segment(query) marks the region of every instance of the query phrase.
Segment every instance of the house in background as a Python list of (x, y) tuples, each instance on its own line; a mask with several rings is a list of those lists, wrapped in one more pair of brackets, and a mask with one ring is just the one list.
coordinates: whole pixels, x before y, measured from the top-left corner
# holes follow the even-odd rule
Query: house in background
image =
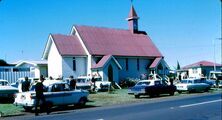
[(54, 34), (50, 34), (48, 40), (46, 44), (42, 58), (48, 61), (48, 75), (54, 77), (62, 76), (67, 77), (73, 75), (74, 77), (92, 75), (96, 74), (100, 76), (104, 81), (114, 81), (118, 83), (121, 80), (128, 78), (139, 78), (143, 74), (158, 73), (156, 74), (163, 75), (168, 74), (169, 68), (167, 64), (164, 60), (163, 56), (155, 45), (145, 31), (140, 31), (138, 28), (138, 22), (139, 18), (137, 15), (133, 6), (132, 5), (127, 19), (129, 26), (129, 30), (122, 29), (118, 29), (99, 27), (73, 25), (70, 35)]
[(221, 64), (215, 63), (208, 61), (200, 61), (195, 63), (194, 63), (183, 67), (182, 69), (178, 71), (178, 75), (180, 74), (182, 78), (187, 77), (191, 77), (198, 78), (204, 76), (204, 77), (208, 77), (210, 72), (210, 71), (214, 71), (214, 65), (216, 70), (216, 71), (220, 71), (222, 68)]
[(7, 66), (0, 66), (0, 79), (4, 79), (11, 83), (15, 82), (18, 78), (26, 77), (39, 78), (41, 74), (45, 76), (46, 77), (48, 76), (47, 65), (47, 61), (18, 61), (13, 63), (12, 63)]
[(30, 69), (30, 73), (31, 73), (33, 77), (37, 78), (41, 77), (39, 76), (42, 75), (46, 77), (48, 77), (47, 62), (48, 61), (22, 61), (18, 62), (15, 66), (15, 67), (20, 68), (28, 68)]

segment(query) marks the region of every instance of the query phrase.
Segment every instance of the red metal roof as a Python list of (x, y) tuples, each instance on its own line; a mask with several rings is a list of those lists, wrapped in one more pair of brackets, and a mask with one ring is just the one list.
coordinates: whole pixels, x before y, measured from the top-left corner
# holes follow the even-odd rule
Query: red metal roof
[[(196, 67), (205, 66), (205, 67), (208, 66), (209, 67), (213, 67), (214, 65), (214, 63), (213, 62), (205, 61), (199, 61), (199, 62), (185, 66), (185, 67), (182, 68), (185, 69)], [(215, 65), (217, 66), (221, 66), (221, 65), (216, 63)]]
[(152, 63), (150, 66), (150, 68), (154, 68), (157, 67), (157, 66), (162, 58), (158, 57), (160, 58), (156, 58)]
[(113, 56), (111, 55), (105, 55), (107, 56), (103, 56), (103, 58), (96, 64), (92, 67), (93, 69), (98, 68), (99, 68), (103, 67), (108, 60)]
[(151, 40), (147, 35), (141, 34), (131, 33), (130, 30), (115, 29), (98, 27), (82, 26), (75, 26), (88, 50), (90, 54), (95, 55), (111, 55), (109, 54), (116, 56), (142, 56), (157, 57), (161, 57), (162, 55), (154, 44)]
[(118, 62), (119, 61), (115, 61), (117, 60), (111, 55), (104, 55), (106, 56), (102, 56), (104, 57), (96, 64), (92, 66), (92, 69), (95, 69), (104, 67), (104, 65), (106, 65), (109, 61), (113, 59), (116, 64), (117, 65), (119, 69), (123, 69), (122, 68)]
[(86, 54), (80, 42), (76, 36), (70, 36), (58, 34), (54, 34), (53, 36), (52, 34), (52, 37), (58, 50), (61, 55), (72, 55), (70, 56), (77, 55), (86, 55)]

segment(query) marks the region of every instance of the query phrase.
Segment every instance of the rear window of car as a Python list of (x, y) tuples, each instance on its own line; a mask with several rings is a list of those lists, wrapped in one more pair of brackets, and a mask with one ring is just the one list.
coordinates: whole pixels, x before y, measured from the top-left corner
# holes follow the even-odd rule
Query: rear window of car
[(52, 92), (56, 92), (65, 91), (69, 89), (68, 85), (66, 84), (54, 84), (52, 87)]
[(149, 82), (141, 82), (137, 83), (137, 85), (149, 85), (151, 83)]
[[(35, 85), (32, 85), (29, 90), (31, 91), (35, 91)], [(44, 88), (44, 92), (47, 92), (48, 91), (48, 87), (45, 86)]]
[(160, 85), (162, 83), (159, 81), (155, 81), (154, 84), (156, 85)]
[(181, 80), (181, 83), (193, 83), (192, 80)]

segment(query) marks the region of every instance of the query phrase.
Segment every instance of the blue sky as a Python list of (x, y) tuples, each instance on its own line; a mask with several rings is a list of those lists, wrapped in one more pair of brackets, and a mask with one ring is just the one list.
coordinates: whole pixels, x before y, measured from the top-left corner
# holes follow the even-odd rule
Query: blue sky
[[(128, 25), (126, 19), (130, 9), (130, 0), (2, 0), (0, 3), (0, 59), (6, 59), (7, 62), (14, 62), (20, 60), (40, 60), (49, 34), (54, 33), (69, 34), (73, 24), (117, 28), (128, 29)], [(146, 31), (156, 45), (164, 56), (166, 61), (171, 67), (176, 66), (178, 60), (181, 66), (182, 66), (203, 60), (214, 61), (214, 48), (215, 49), (216, 62), (220, 64), (221, 58), (220, 40), (216, 39), (221, 37), (221, 15), (220, 0), (134, 0), (133, 3), (139, 18), (139, 29)], [(215, 41), (215, 48), (212, 42)]]

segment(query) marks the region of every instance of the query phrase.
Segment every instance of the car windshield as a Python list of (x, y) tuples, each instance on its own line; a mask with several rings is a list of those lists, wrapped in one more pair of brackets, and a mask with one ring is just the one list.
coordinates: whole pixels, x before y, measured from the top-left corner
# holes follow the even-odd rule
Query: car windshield
[(102, 79), (100, 78), (95, 78), (97, 82), (98, 81), (102, 81)]
[(151, 83), (149, 82), (141, 82), (137, 83), (137, 85), (149, 85)]
[(85, 79), (77, 79), (77, 83), (86, 83), (88, 81)]

